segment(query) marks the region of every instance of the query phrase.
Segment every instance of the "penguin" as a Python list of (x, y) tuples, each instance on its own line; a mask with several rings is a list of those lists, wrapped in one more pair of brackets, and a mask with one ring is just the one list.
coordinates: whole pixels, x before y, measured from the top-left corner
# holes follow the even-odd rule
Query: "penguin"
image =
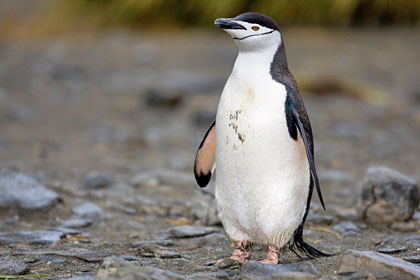
[(268, 255), (260, 262), (267, 264), (278, 264), (280, 251), (288, 248), (298, 256), (302, 253), (310, 257), (326, 257), (330, 255), (315, 248), (303, 240), (303, 228), (309, 209), (314, 186), (325, 211), (325, 207), (314, 162), (314, 144), (310, 121), (294, 78), (288, 67), (283, 38), (276, 22), (269, 17), (262, 14), (249, 12), (241, 14), (234, 18), (217, 18), (214, 24), (230, 35), (237, 46), (239, 50), (232, 72), (223, 89), (217, 109), (216, 120), (212, 123), (199, 146), (194, 163), (194, 174), (198, 185), (203, 188), (209, 183), (212, 174), (217, 166), (215, 197), (219, 217), (228, 236), (233, 242), (234, 252), (230, 258), (243, 264), (250, 260), (250, 244), (260, 244), (268, 246)]

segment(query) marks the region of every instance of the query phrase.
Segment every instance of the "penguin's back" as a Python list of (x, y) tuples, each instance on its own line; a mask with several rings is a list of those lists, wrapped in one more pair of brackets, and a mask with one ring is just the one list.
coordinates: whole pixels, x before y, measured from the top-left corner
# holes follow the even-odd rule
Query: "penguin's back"
[(216, 185), (216, 200), (220, 217), (229, 236), (235, 240), (249, 240), (256, 243), (265, 244), (270, 244), (282, 247), (290, 240), (295, 230), (301, 223), (305, 212), (310, 182), (310, 172), (303, 141), (299, 134), (297, 141), (291, 138), (287, 125), (285, 106), (287, 94), (285, 86), (275, 81), (268, 76), (255, 79), (242, 80), (232, 75), (229, 79), (223, 91), (217, 112), (216, 125), (216, 164), (217, 168)]

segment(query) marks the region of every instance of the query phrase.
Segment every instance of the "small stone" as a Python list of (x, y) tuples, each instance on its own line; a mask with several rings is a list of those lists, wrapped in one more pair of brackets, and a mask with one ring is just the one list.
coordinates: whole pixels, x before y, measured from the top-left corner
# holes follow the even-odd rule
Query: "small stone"
[(97, 189), (104, 188), (111, 184), (112, 180), (110, 176), (106, 173), (102, 172), (91, 172), (85, 177), (83, 186), (88, 189)]
[(397, 171), (381, 166), (373, 166), (368, 168), (363, 185), (362, 194), (358, 202), (358, 215), (367, 222), (376, 224), (397, 222), (401, 222), (409, 220), (418, 206), (419, 202), (419, 190), (413, 179)]
[(227, 259), (224, 259), (216, 265), (217, 268), (222, 269), (237, 269), (241, 267), (242, 265), (243, 264), (239, 262), (230, 258), (225, 258)]
[(391, 225), (391, 229), (402, 232), (414, 232), (418, 230), (418, 225), (414, 224), (416, 223), (408, 222), (396, 222), (398, 223), (394, 223)]
[(224, 279), (229, 279), (229, 275), (224, 271), (222, 270), (220, 270), (216, 272), (200, 272), (188, 275), (187, 279), (190, 280), (205, 280)]
[(88, 219), (76, 217), (74, 217), (70, 219), (62, 222), (61, 225), (61, 227), (70, 228), (79, 228), (86, 227), (92, 224), (93, 220), (92, 219)]
[(406, 261), (417, 264), (420, 264), (420, 255), (418, 255), (416, 256), (404, 257), (403, 259)]
[(158, 250), (156, 256), (162, 259), (168, 259), (179, 258), (182, 256), (177, 252), (166, 250)]
[(214, 194), (215, 186), (214, 182), (210, 182), (210, 183), (207, 187), (203, 189), (195, 188), (193, 197), (191, 201), (191, 214), (202, 223), (207, 226), (220, 225), (221, 223), (220, 219), (217, 213), (217, 209)]
[(357, 220), (358, 216), (357, 214), (357, 210), (354, 208), (336, 208), (335, 210), (335, 214), (336, 214), (338, 218), (348, 220), (353, 220), (351, 221)]
[(48, 245), (61, 240), (64, 235), (62, 232), (51, 230), (41, 230), (37, 231), (23, 231), (16, 233), (9, 233), (0, 235), (0, 244), (14, 244), (23, 243), (43, 245)]
[(253, 261), (249, 261), (244, 265), (242, 266), (242, 270), (239, 276), (240, 279), (320, 279), (321, 275), (312, 263), (308, 261), (298, 263), (286, 264), (271, 265), (267, 264), (263, 264), (259, 262)]
[(74, 208), (73, 209), (73, 213), (78, 216), (82, 218), (87, 218), (98, 219), (102, 218), (103, 214), (103, 212), (102, 208), (97, 205), (97, 204), (89, 202), (80, 205)]
[(157, 245), (166, 246), (170, 246), (174, 245), (173, 241), (171, 240), (165, 239), (161, 239), (163, 240), (155, 240), (137, 241), (132, 243), (132, 247), (136, 248), (139, 247), (147, 245)]
[(382, 248), (378, 248), (376, 251), (380, 253), (387, 254), (395, 254), (406, 251), (407, 249), (406, 247), (394, 248), (388, 247), (384, 247)]
[(137, 255), (143, 257), (147, 257), (149, 258), (157, 256), (158, 254), (157, 252), (161, 249), (162, 249), (161, 247), (155, 244), (151, 244), (149, 245), (145, 245), (138, 247), (137, 251)]
[(413, 220), (420, 221), (420, 211), (416, 211), (413, 215), (412, 218)]
[(26, 273), (29, 269), (26, 263), (22, 260), (11, 260), (8, 258), (0, 258), (0, 274), (11, 275), (21, 275)]
[(334, 217), (329, 215), (320, 214), (314, 213), (311, 211), (310, 211), (307, 217), (307, 221), (316, 224), (331, 225), (334, 220)]
[(197, 237), (206, 235), (214, 232), (215, 231), (212, 227), (194, 226), (175, 226), (177, 227), (170, 228), (168, 231), (173, 237), (180, 238)]
[(398, 258), (376, 252), (368, 251), (364, 251), (348, 250), (348, 252), (342, 256), (339, 267), (338, 272), (341, 275), (349, 275), (355, 273), (368, 273), (379, 279), (420, 279), (420, 267)]
[(66, 280), (97, 280), (99, 279), (95, 277), (90, 275), (83, 275), (81, 276), (77, 276), (69, 278), (66, 278)]
[(224, 245), (228, 245), (229, 243), (229, 241), (226, 235), (221, 233), (212, 233), (208, 235), (207, 235), (201, 238), (207, 243), (211, 244)]
[(124, 205), (115, 205), (113, 208), (121, 211), (126, 214), (131, 215), (135, 215), (137, 211), (136, 210), (135, 208), (123, 206)]
[(343, 236), (356, 236), (360, 235), (360, 229), (354, 223), (349, 221), (344, 221), (346, 222), (342, 222), (336, 225), (332, 228), (333, 230), (339, 233)]
[(0, 170), (0, 208), (12, 208), (14, 207), (26, 210), (40, 210), (55, 204), (58, 200), (58, 194), (48, 189), (43, 185), (38, 182), (31, 177), (24, 174)]
[(101, 279), (147, 279), (178, 280), (184, 279), (184, 276), (173, 272), (146, 265), (137, 266), (127, 261), (115, 256), (111, 256), (104, 259), (98, 271), (96, 276)]

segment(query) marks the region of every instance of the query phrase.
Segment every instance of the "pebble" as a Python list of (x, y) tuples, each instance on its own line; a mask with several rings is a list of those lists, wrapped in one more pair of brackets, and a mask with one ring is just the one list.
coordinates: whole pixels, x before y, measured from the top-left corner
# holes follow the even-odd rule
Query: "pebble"
[(383, 166), (373, 166), (368, 168), (364, 179), (361, 197), (358, 202), (358, 213), (362, 219), (369, 223), (379, 224), (384, 223), (401, 222), (409, 220), (418, 206), (419, 202), (419, 190), (413, 179), (399, 172)]
[(76, 217), (72, 217), (71, 219), (63, 221), (61, 224), (61, 227), (68, 228), (79, 228), (86, 227), (91, 225), (93, 221), (92, 219), (82, 218)]
[(417, 264), (420, 264), (420, 255), (418, 255), (416, 256), (404, 257), (403, 259), (406, 261)]
[(396, 222), (398, 223), (394, 223), (391, 225), (391, 229), (402, 232), (414, 232), (418, 230), (419, 229), (418, 225), (415, 224), (417, 223), (407, 222)]
[(160, 240), (155, 240), (137, 241), (132, 243), (132, 247), (136, 248), (139, 247), (147, 245), (151, 245), (155, 244), (156, 245), (166, 246), (170, 246), (174, 245), (173, 241), (168, 239), (164, 239)]
[(241, 272), (239, 276), (240, 279), (320, 279), (321, 275), (315, 267), (312, 262), (308, 261), (298, 262), (300, 263), (285, 264), (273, 265), (265, 264), (255, 261), (248, 261), (242, 268)]
[(369, 277), (369, 279), (420, 279), (420, 267), (414, 264), (395, 257), (371, 251), (364, 251), (348, 250), (341, 258), (338, 274), (343, 275), (350, 275), (355, 273), (359, 274), (363, 273), (365, 274), (370, 274), (374, 277)]
[(160, 250), (156, 252), (156, 256), (162, 259), (167, 259), (180, 258), (181, 256), (178, 252), (166, 250)]
[(112, 183), (112, 179), (110, 175), (104, 172), (91, 172), (85, 177), (84, 181), (83, 186), (88, 189), (97, 189), (104, 188), (111, 184)]
[(313, 213), (314, 212), (310, 211), (307, 217), (307, 221), (315, 224), (330, 225), (333, 223), (334, 219), (334, 217), (329, 215)]
[(197, 237), (206, 235), (214, 232), (215, 231), (212, 227), (196, 226), (178, 226), (168, 229), (168, 231), (172, 236), (176, 238), (180, 238)]
[(360, 235), (360, 229), (354, 223), (349, 221), (345, 221), (338, 224), (333, 227), (332, 230), (337, 232), (341, 234), (343, 236), (356, 236)]
[(407, 249), (407, 247), (392, 248), (390, 247), (384, 247), (382, 248), (378, 248), (376, 251), (380, 253), (387, 254), (395, 254), (406, 251)]
[(89, 202), (80, 205), (74, 208), (73, 209), (73, 213), (77, 216), (84, 218), (101, 219), (104, 213), (103, 212), (102, 208), (97, 205), (97, 204)]
[(23, 231), (15, 233), (8, 233), (0, 235), (0, 244), (14, 244), (23, 243), (43, 245), (48, 245), (60, 241), (64, 235), (62, 232), (51, 230), (40, 230), (36, 231)]
[(216, 272), (200, 272), (188, 275), (187, 278), (189, 280), (204, 280), (223, 279), (229, 279), (229, 276), (226, 271), (220, 270)]
[(220, 245), (228, 245), (229, 243), (229, 241), (226, 235), (222, 233), (212, 233), (203, 237), (202, 238), (206, 243), (211, 244)]
[(31, 177), (24, 174), (1, 170), (0, 173), (0, 208), (9, 208), (17, 207), (18, 209), (31, 210), (40, 210), (55, 204), (58, 200), (58, 194), (48, 189), (43, 185), (38, 182)]
[(184, 276), (173, 272), (146, 265), (137, 266), (128, 261), (122, 259), (116, 256), (111, 256), (104, 259), (98, 271), (96, 276), (101, 279), (153, 279), (170, 280), (184, 279)]
[(7, 258), (0, 258), (0, 274), (11, 275), (21, 275), (26, 273), (29, 269), (26, 263), (22, 260), (11, 260)]
[(220, 225), (221, 223), (220, 219), (217, 213), (217, 208), (215, 200), (214, 192), (215, 188), (214, 182), (210, 182), (210, 183), (207, 187), (203, 189), (195, 188), (193, 197), (191, 201), (191, 213), (195, 219), (199, 219), (202, 224), (209, 226)]

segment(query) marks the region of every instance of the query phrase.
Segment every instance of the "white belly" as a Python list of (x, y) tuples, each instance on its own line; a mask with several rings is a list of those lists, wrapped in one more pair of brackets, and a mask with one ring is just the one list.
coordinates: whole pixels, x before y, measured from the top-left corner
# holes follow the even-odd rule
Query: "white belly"
[(216, 125), (216, 164), (217, 168), (216, 183), (216, 200), (220, 217), (227, 233), (232, 240), (247, 240), (262, 244), (270, 244), (283, 247), (291, 238), (295, 229), (300, 225), (305, 211), (310, 181), (309, 165), (306, 157), (304, 144), (299, 134), (298, 141), (291, 139), (288, 130), (285, 115), (285, 104), (286, 94), (284, 86), (269, 79), (267, 81), (251, 85), (232, 81), (228, 81), (223, 92), (217, 112)]

